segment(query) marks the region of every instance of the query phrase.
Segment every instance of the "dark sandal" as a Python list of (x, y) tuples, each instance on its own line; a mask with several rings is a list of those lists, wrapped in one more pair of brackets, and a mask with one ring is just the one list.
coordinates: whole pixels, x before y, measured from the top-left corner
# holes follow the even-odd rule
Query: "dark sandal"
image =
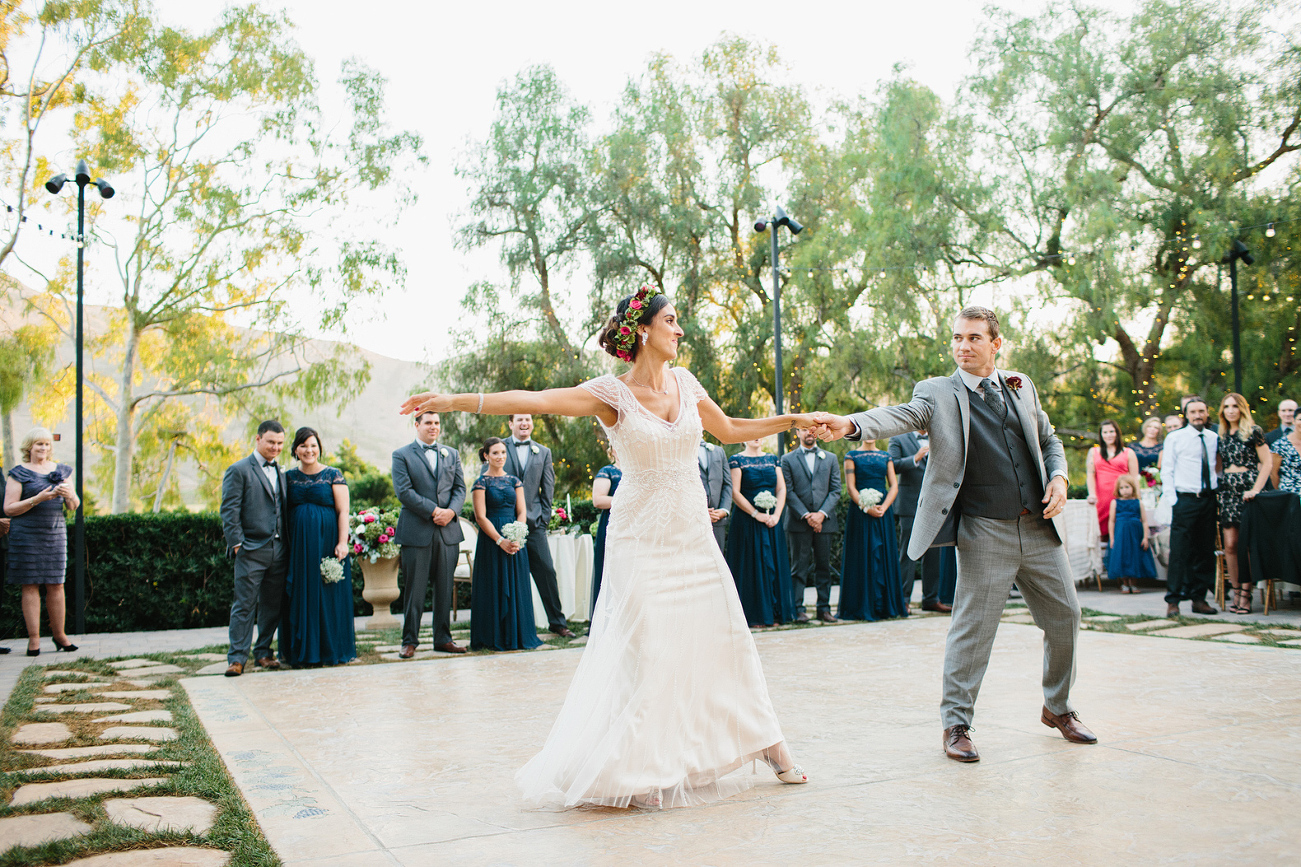
[(1238, 588), (1233, 588), (1234, 602), (1229, 608), (1229, 612), (1236, 615), (1246, 615), (1252, 613), (1250, 598), (1251, 598), (1251, 591)]

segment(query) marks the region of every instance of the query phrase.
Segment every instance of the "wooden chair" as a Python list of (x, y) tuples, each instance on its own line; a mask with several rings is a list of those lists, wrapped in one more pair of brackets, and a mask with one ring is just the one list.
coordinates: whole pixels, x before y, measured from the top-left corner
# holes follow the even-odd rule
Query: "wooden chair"
[[(1278, 607), (1274, 578), (1270, 577), (1265, 579), (1261, 587), (1263, 609), (1265, 615), (1269, 615), (1271, 607)], [(1282, 455), (1271, 453), (1271, 470), (1270, 475), (1271, 483), (1276, 491), (1278, 489)]]
[(458, 609), (455, 604), (456, 593), (455, 589), (457, 584), (466, 584), (472, 588), (473, 580), (473, 563), (474, 553), (477, 542), (478, 531), (471, 523), (462, 518), (460, 522), (465, 537), (459, 547), (458, 560), (453, 579), (453, 621), (457, 620)]
[(1214, 592), (1217, 605), (1220, 611), (1225, 611), (1225, 603), (1227, 568), (1227, 558), (1225, 554), (1221, 526), (1217, 520), (1216, 524), (1215, 543), (1216, 571)]

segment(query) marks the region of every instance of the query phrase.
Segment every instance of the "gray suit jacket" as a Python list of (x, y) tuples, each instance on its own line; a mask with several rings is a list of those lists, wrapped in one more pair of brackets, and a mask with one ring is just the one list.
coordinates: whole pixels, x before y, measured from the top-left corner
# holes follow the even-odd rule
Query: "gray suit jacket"
[[(911, 402), (903, 405), (878, 408), (850, 416), (864, 438), (879, 439), (921, 429), (928, 429), (931, 445), (908, 551), (910, 559), (919, 560), (929, 547), (955, 545), (959, 510), (955, 503), (965, 473), (970, 422), (970, 403), (969, 392), (956, 369), (952, 376), (931, 378), (916, 384)], [(1001, 388), (1015, 402), (1027, 443), (1039, 469), (1044, 487), (1056, 475), (1067, 477), (1067, 466), (1063, 447), (1039, 401), (1035, 387), (1024, 374), (1002, 371)], [(1022, 387), (1015, 391), (1007, 387), (1006, 378), (1014, 375), (1021, 379)]]
[(923, 458), (919, 465), (914, 462), (913, 457), (921, 446), (920, 440), (915, 432), (911, 431), (906, 433), (890, 438), (888, 453), (892, 461), (898, 480), (899, 488), (897, 496), (893, 504), (895, 514), (904, 517), (911, 517), (915, 515), (925, 469), (929, 458)]
[(840, 459), (833, 453), (819, 448), (812, 475), (808, 470), (807, 463), (802, 454), (802, 448), (797, 448), (783, 456), (781, 463), (786, 489), (786, 498), (783, 519), (785, 528), (788, 532), (813, 534), (813, 529), (801, 518), (804, 514), (820, 511), (827, 516), (822, 525), (822, 534), (839, 532), (836, 507), (841, 495)]
[(722, 518), (719, 523), (726, 523), (730, 518), (730, 512), (732, 505), (732, 484), (731, 471), (728, 465), (728, 458), (721, 446), (713, 445), (707, 452), (706, 466), (700, 470), (700, 475), (707, 497), (707, 504), (710, 509), (720, 509), (729, 512), (729, 518)]
[(1267, 445), (1271, 445), (1283, 436), (1283, 430), (1281, 426), (1270, 431), (1264, 435), (1264, 440)]
[[(513, 440), (508, 437), (505, 442), (507, 450), (506, 472), (522, 480), (526, 503), (526, 522), (531, 530), (546, 530), (551, 517), (554, 492), (555, 475), (551, 450), (533, 440), (532, 445), (539, 449), (537, 454), (530, 452), (526, 469), (520, 467)], [(486, 472), (486, 464), (481, 468)]]
[(287, 531), (288, 511), (284, 472), (277, 463), (278, 485), (274, 493), (259, 461), (251, 455), (230, 466), (223, 477), (220, 513), (228, 556), (236, 546), (250, 551), (259, 549), (272, 541), (276, 527), (276, 497), (280, 499), (281, 529)]
[(423, 547), (432, 544), (436, 535), (445, 544), (459, 544), (464, 537), (459, 520), (454, 519), (441, 528), (434, 524), (432, 514), (435, 508), (449, 508), (459, 516), (467, 495), (461, 460), (457, 450), (449, 446), (440, 446), (436, 479), (422, 448), (413, 441), (392, 453), (392, 480), (397, 497), (402, 505), (394, 540), (400, 545)]

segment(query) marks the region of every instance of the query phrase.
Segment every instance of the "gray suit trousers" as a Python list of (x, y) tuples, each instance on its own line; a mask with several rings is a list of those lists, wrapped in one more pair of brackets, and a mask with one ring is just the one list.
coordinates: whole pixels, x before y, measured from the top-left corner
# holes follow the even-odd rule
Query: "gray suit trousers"
[(962, 515), (957, 534), (958, 579), (946, 648), (941, 713), (943, 727), (973, 724), (974, 708), (999, 624), (1012, 585), (1015, 581), (1036, 623), (1044, 633), (1043, 689), (1045, 706), (1056, 715), (1073, 711), (1068, 695), (1075, 676), (1075, 653), (1081, 614), (1067, 557), (1050, 524), (1037, 514), (1024, 515), (1010, 521)]
[(453, 597), (453, 579), (459, 552), (459, 545), (445, 542), (436, 534), (431, 544), (426, 546), (401, 545), (401, 563), (404, 577), (405, 593), (402, 645), (418, 646), (419, 629), (427, 590), (432, 580), (433, 586), (433, 607), (432, 642), (434, 646), (451, 643), (450, 620)]
[(257, 626), (258, 639), (252, 655), (255, 660), (272, 656), (271, 643), (280, 621), (281, 600), (284, 594), (287, 565), (287, 551), (281, 539), (275, 539), (252, 551), (241, 547), (235, 558), (234, 568), (233, 601), (230, 614), (228, 664), (246, 664), (249, 658), (249, 651), (255, 621)]

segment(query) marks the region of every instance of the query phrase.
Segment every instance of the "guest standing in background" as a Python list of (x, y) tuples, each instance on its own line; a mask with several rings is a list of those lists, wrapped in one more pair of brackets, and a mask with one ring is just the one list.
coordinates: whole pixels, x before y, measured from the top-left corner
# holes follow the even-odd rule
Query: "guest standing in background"
[(1167, 436), (1174, 431), (1184, 427), (1184, 419), (1181, 413), (1172, 413), (1165, 416), (1163, 420)]
[(1110, 510), (1110, 502), (1114, 495), (1115, 480), (1122, 475), (1138, 475), (1138, 460), (1134, 452), (1125, 446), (1117, 424), (1108, 418), (1101, 423), (1099, 431), (1100, 445), (1090, 449), (1086, 457), (1086, 478), (1088, 489), (1088, 503), (1096, 505), (1101, 539), (1106, 544), (1109, 540), (1108, 530)]
[(817, 437), (812, 430), (796, 430), (799, 446), (782, 457), (781, 464), (784, 484), (787, 492), (784, 519), (788, 550), (792, 564), (792, 582), (796, 622), (808, 622), (809, 617), (805, 610), (805, 591), (810, 582), (816, 587), (816, 615), (821, 622), (831, 623), (837, 621), (830, 608), (832, 536), (839, 531), (836, 509), (841, 493), (841, 480), (836, 456), (818, 447)]
[(511, 522), (526, 522), (527, 509), (521, 480), (504, 472), (508, 457), (508, 446), (498, 437), (490, 437), (478, 454), (488, 468), (473, 485), (472, 494), (475, 518), (480, 530), (476, 546), (471, 609), (471, 649), (491, 649), (501, 651), (529, 649), (542, 645), (535, 624), (527, 558), (519, 555), (522, 546), (501, 536), (502, 527)]
[[(897, 545), (892, 506), (898, 495), (898, 482), (890, 455), (877, 449), (874, 441), (865, 440), (859, 450), (849, 452), (845, 458), (845, 477), (851, 500), (843, 546), (843, 560), (838, 614), (843, 619), (868, 621), (907, 616), (908, 609), (899, 578)], [(862, 491), (875, 488), (882, 496), (880, 503), (864, 511), (861, 506)]]
[(512, 436), (507, 442), (507, 457), (505, 471), (522, 481), (526, 504), (529, 535), (526, 545), (526, 554), (532, 579), (537, 588), (547, 616), (550, 632), (570, 639), (575, 635), (568, 627), (561, 603), (556, 573), (547, 537), (552, 510), (555, 476), (551, 449), (532, 440), (533, 418), (528, 414), (512, 414), (508, 420)]
[(1254, 583), (1250, 579), (1250, 572), (1240, 576), (1238, 553), (1239, 530), (1244, 503), (1252, 499), (1266, 487), (1272, 467), (1272, 458), (1261, 428), (1255, 424), (1247, 400), (1239, 393), (1227, 393), (1219, 407), (1219, 450), (1221, 472), (1218, 493), (1218, 519), (1220, 525), (1228, 579), (1233, 591), (1233, 601), (1227, 607), (1231, 614), (1251, 614), (1251, 599)]
[(1213, 583), (1215, 571), (1216, 490), (1218, 486), (1218, 435), (1207, 430), (1208, 410), (1204, 401), (1195, 397), (1187, 403), (1184, 410), (1188, 425), (1167, 436), (1162, 454), (1164, 483), (1175, 490), (1177, 498), (1172, 511), (1169, 564), (1167, 578), (1167, 616), (1178, 616), (1180, 601), (1190, 600), (1193, 613), (1213, 615), (1219, 612), (1204, 600)]
[(720, 446), (706, 442), (702, 439), (698, 447), (698, 463), (700, 467), (701, 480), (705, 489), (707, 505), (714, 535), (721, 552), (726, 550), (726, 537), (732, 503), (732, 476), (728, 463), (728, 458)]
[(941, 548), (929, 548), (920, 561), (912, 560), (907, 553), (929, 451), (929, 436), (925, 430), (897, 435), (890, 439), (888, 450), (899, 486), (898, 496), (892, 506), (898, 526), (899, 569), (903, 599), (906, 606), (911, 602), (916, 574), (920, 564), (922, 576), (922, 611), (951, 612), (951, 593), (947, 603), (939, 598)]
[(1279, 490), (1301, 494), (1301, 428), (1294, 427), (1291, 433), (1276, 440), (1270, 447), (1271, 452), (1280, 456), (1281, 460), (1279, 471)]
[[(744, 451), (730, 459), (734, 503), (737, 507), (728, 536), (726, 560), (735, 581), (748, 624), (753, 627), (791, 622), (795, 616), (795, 606), (785, 534), (778, 527), (786, 499), (785, 483), (774, 456), (762, 452), (760, 439), (746, 441)], [(764, 491), (776, 498), (776, 506), (768, 511), (761, 510), (752, 503)]]
[(392, 453), (392, 480), (397, 497), (402, 504), (395, 540), (401, 548), (401, 561), (404, 580), (405, 603), (400, 658), (414, 658), (427, 588), (433, 586), (432, 642), (435, 650), (450, 653), (465, 653), (465, 648), (454, 643), (450, 629), (454, 572), (464, 534), (458, 519), (467, 492), (459, 453), (455, 449), (437, 444), (442, 422), (438, 413), (422, 412), (415, 416), (415, 440)]
[(1271, 446), (1278, 440), (1294, 431), (1295, 415), (1298, 405), (1296, 401), (1291, 399), (1284, 399), (1279, 403), (1277, 412), (1279, 421), (1279, 426), (1265, 435), (1265, 443)]
[(37, 656), (40, 652), (40, 587), (45, 587), (46, 608), (56, 651), (77, 651), (66, 635), (64, 582), (66, 573), (67, 544), (64, 508), (78, 509), (79, 502), (70, 479), (72, 467), (53, 461), (53, 434), (48, 430), (39, 426), (27, 433), (20, 446), (21, 463), (9, 471), (4, 494), (4, 514), (9, 520), (9, 542), (5, 582), (21, 586), (21, 604), (28, 637), (27, 656)]
[(272, 654), (271, 644), (280, 621), (288, 556), (285, 540), (287, 506), (285, 478), (277, 460), (284, 448), (284, 429), (277, 420), (266, 420), (259, 424), (252, 454), (229, 467), (224, 474), (220, 512), (228, 555), (234, 558), (233, 599), (230, 618), (227, 678), (242, 675), (248, 659), (254, 623), (257, 627), (258, 637), (252, 653), (256, 666), (273, 670), (280, 664)]
[(1141, 438), (1137, 443), (1132, 444), (1131, 448), (1137, 459), (1137, 466), (1140, 473), (1148, 467), (1157, 467), (1161, 451), (1162, 421), (1153, 415), (1142, 423)]
[(589, 615), (595, 611), (603, 574), (606, 534), (614, 495), (622, 478), (622, 473), (617, 464), (617, 460), (611, 449), (607, 448), (607, 453), (612, 463), (601, 468), (597, 473), (593, 481), (592, 492), (592, 504), (599, 511), (598, 528), (594, 545), (594, 565), (591, 589)]
[(1149, 549), (1150, 545), (1147, 526), (1147, 517), (1139, 496), (1141, 482), (1137, 476), (1125, 475), (1116, 479), (1109, 511), (1109, 535), (1112, 540), (1107, 573), (1118, 581), (1122, 593), (1140, 593), (1137, 583), (1138, 578), (1155, 579), (1155, 566)]
[[(352, 584), (348, 543), (349, 491), (342, 471), (319, 462), (323, 449), (318, 433), (310, 427), (299, 427), (291, 444), (291, 452), (300, 466), (285, 473), (289, 518), (289, 559), (286, 577), (287, 605), (280, 627), (281, 655), (294, 667), (344, 664), (356, 658)], [(328, 557), (340, 562), (343, 578), (332, 582), (324, 581), (321, 562)]]

